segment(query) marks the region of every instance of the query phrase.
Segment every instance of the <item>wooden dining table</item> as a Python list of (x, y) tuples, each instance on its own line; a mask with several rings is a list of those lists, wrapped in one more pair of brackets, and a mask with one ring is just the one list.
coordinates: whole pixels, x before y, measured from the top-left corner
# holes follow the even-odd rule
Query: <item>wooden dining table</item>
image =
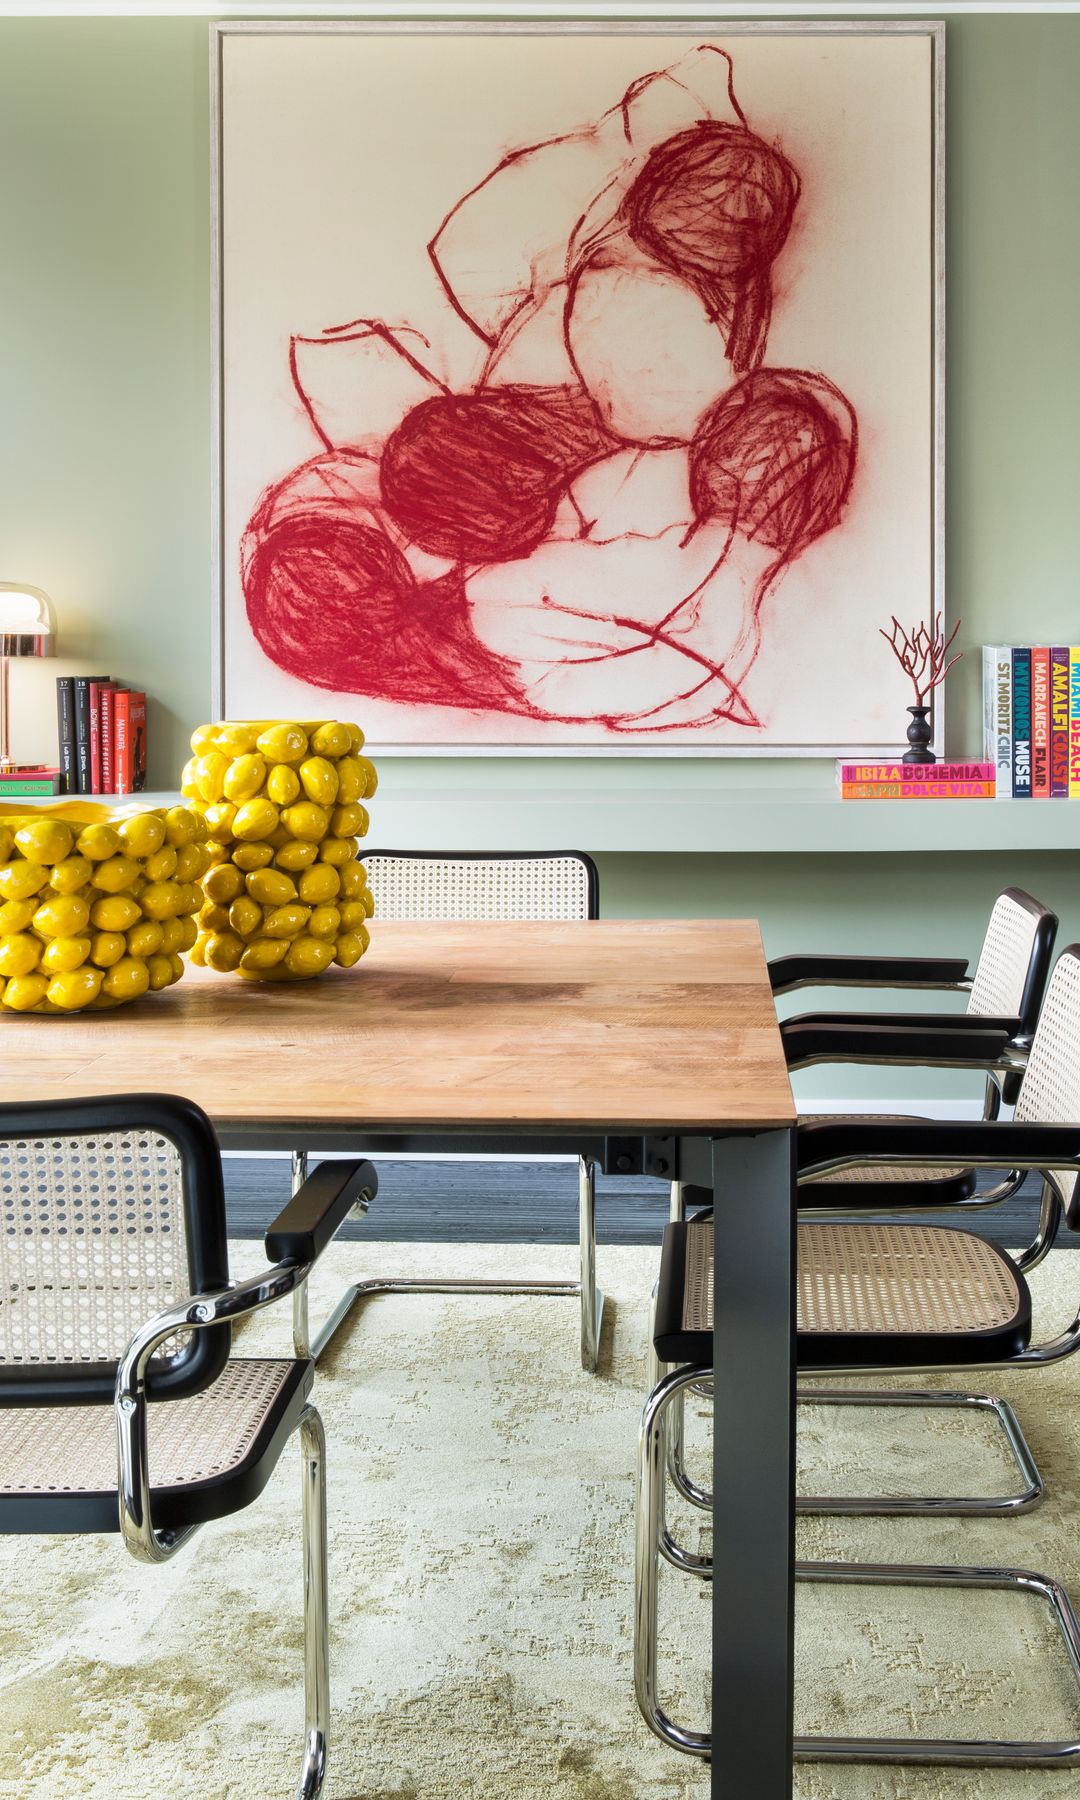
[(715, 1206), (714, 1540), (711, 1793), (715, 1800), (787, 1800), (791, 1793), (794, 1551), (794, 1105), (757, 924), (741, 920), (425, 923), (373, 921), (371, 948), (357, 967), (300, 983), (252, 983), (190, 966), (177, 986), (114, 1011), (66, 1017), (0, 1014), (4, 1100), (34, 1101), (155, 1091), (184, 1094), (205, 1108), (225, 1149), (290, 1149), (589, 1155), (607, 1172), (682, 1179), (713, 1188)]

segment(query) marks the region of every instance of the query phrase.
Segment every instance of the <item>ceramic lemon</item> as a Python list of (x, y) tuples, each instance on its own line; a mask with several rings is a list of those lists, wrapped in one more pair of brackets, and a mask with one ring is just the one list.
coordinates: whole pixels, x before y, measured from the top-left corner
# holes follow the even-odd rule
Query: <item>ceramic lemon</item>
[(58, 1014), (112, 1008), (172, 984), (183, 975), (182, 950), (190, 950), (198, 937), (193, 915), (204, 905), (200, 882), (210, 864), (207, 828), (197, 813), (184, 806), (116, 813), (91, 802), (58, 802), (35, 812), (24, 804), (0, 806), (0, 1011)]
[[(192, 756), (182, 776), (182, 799), (203, 819), (213, 850), (201, 879), (202, 901), (191, 959), (203, 967), (253, 980), (308, 980), (334, 963), (346, 969), (356, 965), (369, 943), (366, 922), (374, 908), (363, 865), (357, 861), (358, 841), (368, 830), (367, 800), (377, 789), (377, 770), (362, 753), (364, 739), (359, 727), (346, 722), (228, 721), (199, 727), (191, 737)], [(14, 894), (0, 896), (17, 903), (37, 896)], [(158, 918), (156, 896), (147, 911)]]

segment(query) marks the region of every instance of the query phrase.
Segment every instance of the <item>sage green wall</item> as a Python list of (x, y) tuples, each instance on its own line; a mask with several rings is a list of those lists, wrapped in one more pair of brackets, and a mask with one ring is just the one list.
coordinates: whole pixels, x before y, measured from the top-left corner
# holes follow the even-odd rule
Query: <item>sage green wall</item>
[[(152, 695), (153, 785), (170, 784), (191, 725), (210, 710), (208, 46), (205, 20), (0, 20), (0, 236), (5, 262), (0, 369), (0, 576), (42, 585), (58, 604), (65, 661), (16, 674), (18, 749), (47, 755), (53, 742), (52, 675), (66, 667), (107, 671), (144, 684)], [(1080, 551), (1080, 373), (1076, 297), (1080, 289), (1080, 17), (1016, 15), (951, 18), (948, 25), (948, 590), (965, 646), (1014, 637), (1077, 640)], [(648, 857), (650, 789), (831, 781), (831, 765), (780, 761), (504, 761), (388, 764), (386, 784), (447, 784), (633, 786), (642, 792), (641, 851), (603, 859), (605, 910), (626, 915), (749, 913), (761, 916), (770, 952), (800, 945), (972, 946), (994, 893), (1005, 880), (1025, 882), (1060, 908), (1067, 937), (1080, 936), (1074, 857), (936, 856), (920, 866), (895, 857)], [(958, 669), (951, 691), (951, 749), (971, 750), (979, 735), (977, 650)], [(819, 1079), (834, 1091), (859, 1092), (852, 1074)]]

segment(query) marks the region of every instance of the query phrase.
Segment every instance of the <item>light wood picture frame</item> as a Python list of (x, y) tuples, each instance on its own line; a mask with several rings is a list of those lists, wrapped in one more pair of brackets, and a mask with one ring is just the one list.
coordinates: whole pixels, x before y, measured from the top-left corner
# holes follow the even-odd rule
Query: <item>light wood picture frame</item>
[(224, 716), (357, 716), (380, 754), (893, 756), (902, 742), (911, 695), (878, 629), (944, 617), (944, 25), (902, 20), (669, 24), (665, 19), (429, 23), (405, 16), (335, 22), (232, 22), (213, 25), (215, 707)]

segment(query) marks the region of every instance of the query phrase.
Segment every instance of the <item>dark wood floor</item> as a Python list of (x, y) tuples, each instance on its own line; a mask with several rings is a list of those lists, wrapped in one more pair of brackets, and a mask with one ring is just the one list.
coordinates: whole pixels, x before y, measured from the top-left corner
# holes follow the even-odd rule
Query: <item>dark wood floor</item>
[[(440, 1242), (568, 1243), (577, 1241), (577, 1174), (573, 1164), (522, 1163), (384, 1162), (379, 1162), (380, 1193), (366, 1221), (345, 1227), (341, 1235), (393, 1241)], [(597, 1237), (601, 1243), (657, 1245), (668, 1213), (668, 1185), (645, 1178), (600, 1177), (597, 1186)], [(235, 1237), (259, 1237), (289, 1195), (290, 1171), (286, 1158), (225, 1158), (227, 1211), (230, 1231)], [(1038, 1212), (1039, 1185), (1032, 1179), (1014, 1202), (963, 1217), (965, 1227), (1009, 1245), (1024, 1244), (1033, 1236)], [(1067, 1234), (1062, 1243), (1080, 1244)]]

